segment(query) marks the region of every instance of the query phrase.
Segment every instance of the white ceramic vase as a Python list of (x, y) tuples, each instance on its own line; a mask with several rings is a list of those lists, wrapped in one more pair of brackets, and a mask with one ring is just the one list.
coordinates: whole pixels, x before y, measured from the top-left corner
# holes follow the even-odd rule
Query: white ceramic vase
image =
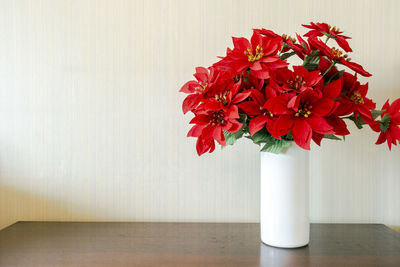
[(293, 248), (305, 246), (309, 243), (309, 231), (310, 227), (309, 218), (309, 152), (299, 147), (294, 143), (280, 154), (275, 154), (268, 152), (261, 152), (261, 200), (260, 207), (261, 211), (260, 215), (261, 237), (262, 242), (271, 246), (285, 248)]

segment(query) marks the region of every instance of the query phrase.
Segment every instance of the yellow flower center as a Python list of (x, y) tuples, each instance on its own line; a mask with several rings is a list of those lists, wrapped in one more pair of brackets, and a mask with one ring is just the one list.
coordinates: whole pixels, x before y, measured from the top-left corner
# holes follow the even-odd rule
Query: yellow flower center
[(198, 94), (202, 94), (208, 85), (208, 84), (206, 81), (205, 83), (199, 82), (199, 85), (201, 85), (195, 88), (195, 93)]
[(364, 99), (361, 94), (357, 91), (355, 92), (354, 92), (350, 98), (350, 100), (357, 104), (363, 104), (365, 103)]
[(305, 103), (301, 105), (295, 114), (295, 117), (303, 116), (304, 118), (308, 118), (312, 113), (311, 111), (313, 107), (309, 103)]
[(287, 42), (288, 40), (292, 42), (293, 43), (297, 42), (296, 41), (296, 39), (292, 38), (292, 37), (285, 34), (284, 34), (281, 36), (284, 41)]
[(248, 57), (248, 61), (250, 62), (253, 62), (257, 60), (261, 59), (264, 54), (263, 53), (263, 48), (258, 45), (257, 45), (254, 55), (251, 48), (249, 48), (243, 53)]
[(342, 56), (343, 52), (340, 50), (334, 47), (332, 47), (331, 51), (332, 55), (336, 58), (340, 58)]
[(262, 110), (262, 114), (265, 116), (273, 117), (273, 114), (268, 110), (263, 108), (263, 106), (260, 106), (259, 108), (261, 112)]
[(218, 95), (215, 95), (215, 97), (216, 101), (221, 102), (223, 105), (227, 105), (228, 103), (227, 98), (226, 100), (226, 96), (227, 96), (229, 92), (227, 91)]
[(340, 30), (340, 28), (336, 27), (332, 27), (331, 30), (335, 32), (339, 32)]
[(304, 81), (304, 77), (297, 75), (296, 74), (295, 80), (288, 80), (287, 82), (293, 89), (298, 90), (304, 85), (306, 84), (306, 81)]
[(211, 126), (219, 125), (223, 125), (227, 122), (224, 120), (224, 116), (225, 117), (223, 112), (219, 111), (220, 112), (213, 112), (213, 115), (211, 120), (210, 120), (209, 124), (211, 124)]

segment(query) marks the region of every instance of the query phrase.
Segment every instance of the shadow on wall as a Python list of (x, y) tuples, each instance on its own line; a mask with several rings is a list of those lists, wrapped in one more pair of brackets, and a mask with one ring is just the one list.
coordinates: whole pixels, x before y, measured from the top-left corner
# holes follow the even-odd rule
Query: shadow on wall
[[(93, 218), (92, 214), (82, 211), (82, 206), (78, 209), (69, 208), (71, 209), (62, 208), (60, 204), (53, 200), (49, 199), (45, 199), (36, 195), (16, 190), (12, 188), (0, 185), (0, 230), (20, 220), (28, 221), (31, 220), (39, 220), (48, 221), (57, 220), (70, 221), (75, 218), (79, 218), (79, 221), (88, 221)], [(58, 215), (62, 214), (63, 219)], [(54, 218), (50, 217), (54, 214)]]

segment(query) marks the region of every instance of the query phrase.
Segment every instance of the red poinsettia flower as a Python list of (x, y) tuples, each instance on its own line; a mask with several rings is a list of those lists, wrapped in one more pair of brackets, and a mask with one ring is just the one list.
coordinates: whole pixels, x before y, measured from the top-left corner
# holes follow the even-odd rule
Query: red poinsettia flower
[(335, 134), (335, 127), (343, 127), (343, 123), (338, 123), (336, 119), (340, 119), (336, 117), (335, 119), (330, 119), (338, 104), (332, 100), (339, 95), (342, 85), (342, 80), (340, 79), (330, 83), (324, 88), (322, 94), (321, 92), (308, 89), (299, 94), (299, 101), (295, 106), (289, 107), (286, 103), (286, 111), (282, 113), (281, 110), (285, 108), (284, 99), (286, 95), (279, 96), (268, 101), (266, 107), (274, 113), (281, 113), (281, 114), (274, 124), (274, 128), (271, 133), (275, 138), (279, 138), (291, 132), (294, 141), (301, 147), (308, 150), (310, 149), (310, 142), (314, 132), (315, 133), (323, 135), (328, 134)]
[(234, 49), (228, 49), (226, 57), (224, 57), (218, 62), (213, 65), (216, 68), (231, 72), (235, 75), (243, 72), (250, 68), (251, 74), (257, 78), (262, 79), (268, 79), (270, 76), (270, 71), (287, 66), (288, 64), (280, 59), (277, 55), (282, 46), (282, 38), (272, 38), (264, 36), (254, 32), (251, 39), (251, 42), (245, 38), (237, 38), (233, 37)]
[(210, 109), (197, 111), (194, 118), (190, 122), (191, 124), (195, 124), (188, 133), (187, 137), (197, 137), (199, 138), (196, 145), (198, 155), (205, 154), (208, 150), (211, 154), (215, 147), (214, 140), (215, 140), (221, 145), (225, 146), (225, 138), (223, 132), (223, 130), (230, 132), (235, 132), (239, 130), (243, 125), (235, 119), (239, 118), (238, 110), (237, 106), (233, 105), (225, 110), (219, 109), (214, 110)]
[(275, 71), (272, 76), (272, 81), (279, 85), (278, 90), (282, 93), (289, 93), (290, 99), (287, 107), (293, 107), (298, 105), (300, 99), (297, 94), (307, 90), (321, 89), (323, 85), (323, 80), (318, 71), (319, 70), (310, 72), (302, 66), (293, 66), (293, 71), (286, 68)]
[(377, 141), (376, 144), (381, 144), (386, 141), (390, 151), (392, 144), (397, 145), (398, 140), (400, 144), (400, 126), (399, 128), (400, 122), (400, 97), (390, 105), (389, 100), (383, 105), (382, 110), (386, 110), (381, 114), (382, 122), (381, 132)]
[(250, 117), (249, 127), (249, 131), (252, 136), (257, 132), (264, 128), (266, 124), (268, 131), (272, 132), (273, 123), (275, 119), (272, 113), (265, 108), (266, 101), (266, 97), (259, 91), (254, 89), (250, 89), (249, 92), (250, 92), (251, 100), (240, 103), (238, 106), (244, 113)]
[(300, 35), (296, 34), (297, 39), (299, 43), (299, 44), (292, 42), (294, 43), (288, 43), (291, 47), (294, 52), (296, 52), (296, 55), (303, 60), (304, 60), (306, 55), (310, 55), (311, 51), (311, 49), (309, 45)]
[(353, 113), (356, 120), (360, 116), (362, 120), (368, 124), (374, 131), (379, 131), (380, 127), (379, 123), (375, 121), (370, 111), (376, 109), (376, 104), (370, 99), (366, 97), (368, 90), (368, 83), (361, 85), (357, 80), (357, 76), (345, 72), (343, 75), (344, 84), (343, 86), (342, 93), (337, 101), (340, 103), (339, 107), (335, 110), (335, 115), (339, 116), (343, 116), (348, 115)]
[(349, 68), (363, 76), (368, 77), (373, 76), (368, 72), (360, 65), (354, 62), (351, 62), (347, 55), (343, 55), (343, 52), (338, 49), (334, 47), (331, 48), (328, 46), (323, 42), (317, 38), (309, 38), (308, 41), (312, 49), (316, 49), (320, 51), (320, 56), (325, 56), (328, 58), (333, 62), (338, 63), (344, 65)]
[(310, 31), (303, 36), (310, 37), (322, 36), (325, 35), (336, 40), (337, 44), (345, 51), (348, 52), (352, 52), (352, 50), (349, 45), (346, 39), (351, 39), (350, 37), (342, 35), (343, 31), (342, 33), (339, 28), (335, 27), (332, 27), (326, 23), (315, 23), (311, 22), (310, 25), (301, 24), (305, 27), (311, 29), (311, 31)]
[(184, 114), (193, 109), (197, 107), (201, 100), (208, 91), (211, 86), (216, 80), (218, 76), (218, 72), (214, 68), (210, 67), (209, 69), (202, 67), (197, 67), (194, 76), (197, 80), (191, 80), (184, 84), (180, 90), (182, 92), (189, 94), (183, 102), (182, 109)]
[(310, 72), (302, 66), (293, 66), (293, 72), (287, 68), (283, 68), (275, 71), (272, 75), (272, 80), (278, 84), (283, 92), (295, 92), (299, 93), (308, 89), (311, 89), (323, 86), (323, 80), (321, 75), (320, 77), (319, 71), (314, 71)]
[(254, 32), (270, 38), (281, 38), (283, 42), (283, 43), (287, 44), (282, 48), (280, 52), (283, 53), (284, 53), (294, 48), (298, 48), (300, 46), (297, 44), (295, 44), (297, 40), (288, 35), (284, 34), (283, 35), (279, 35), (274, 32), (273, 31), (262, 28), (263, 29), (253, 29)]
[(225, 110), (231, 106), (231, 104), (236, 104), (243, 101), (250, 96), (250, 91), (245, 91), (239, 92), (242, 84), (241, 78), (238, 82), (234, 83), (233, 81), (227, 82), (221, 86), (214, 86), (208, 93), (209, 97), (202, 100), (203, 102), (198, 108), (197, 110), (217, 110), (221, 109)]

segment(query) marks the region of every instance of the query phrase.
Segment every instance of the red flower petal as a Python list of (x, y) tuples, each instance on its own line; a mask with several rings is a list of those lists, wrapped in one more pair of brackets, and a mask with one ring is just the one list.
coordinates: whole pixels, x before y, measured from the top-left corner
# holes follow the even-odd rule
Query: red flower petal
[(250, 43), (247, 39), (242, 37), (238, 38), (236, 37), (232, 37), (232, 39), (235, 49), (237, 49), (244, 52), (246, 50), (249, 48), (250, 48)]
[(261, 71), (262, 69), (261, 63), (258, 61), (254, 62), (250, 67), (250, 69), (253, 71)]
[(260, 79), (269, 79), (270, 77), (269, 70), (267, 69), (261, 69), (263, 70), (255, 71), (251, 71), (251, 75), (252, 75), (257, 78)]
[(307, 120), (300, 119), (296, 120), (293, 126), (292, 134), (293, 138), (297, 145), (298, 145), (304, 149), (309, 150), (310, 150), (310, 144), (312, 136), (312, 130), (311, 128), (306, 121)]
[(259, 105), (252, 101), (247, 101), (239, 104), (238, 106), (243, 112), (249, 116), (256, 116), (260, 114), (261, 114), (261, 109), (260, 111)]
[(273, 132), (271, 132), (271, 134), (273, 137), (278, 138), (289, 133), (291, 130), (294, 123), (294, 118), (290, 115), (282, 115), (274, 122)]
[(210, 119), (207, 115), (201, 114), (199, 114), (190, 121), (189, 124), (194, 124), (205, 125), (209, 123)]
[(346, 66), (356, 72), (362, 75), (362, 76), (369, 77), (373, 75), (371, 74), (365, 70), (364, 70), (362, 66), (358, 64), (353, 62), (347, 61), (343, 58), (341, 58), (340, 61), (340, 63)]
[(204, 140), (202, 137), (199, 137), (197, 140), (196, 145), (196, 149), (199, 156), (200, 156), (208, 151), (209, 153), (213, 152), (215, 148), (215, 144), (213, 139)]
[(324, 118), (317, 116), (312, 116), (305, 121), (309, 124), (313, 131), (314, 131), (321, 134), (332, 134), (334, 133), (333, 128)]
[(343, 78), (338, 79), (328, 84), (324, 87), (323, 94), (326, 98), (332, 99), (336, 98), (340, 95), (342, 88), (343, 82)]
[(185, 114), (189, 111), (194, 109), (200, 101), (199, 95), (195, 94), (190, 94), (192, 95), (188, 95), (184, 100), (182, 106), (183, 113)]
[(396, 124), (395, 126), (391, 126), (390, 129), (390, 134), (396, 139), (400, 141), (400, 129)]
[(251, 43), (252, 49), (255, 50), (257, 46), (258, 45), (262, 46), (262, 36), (256, 32), (253, 32), (253, 34), (250, 41)]
[(190, 94), (194, 92), (194, 88), (199, 86), (199, 83), (196, 81), (192, 80), (190, 81), (189, 81), (183, 85), (179, 92), (190, 93)]
[(375, 144), (379, 145), (380, 144), (384, 143), (386, 140), (386, 134), (383, 132), (381, 132), (378, 138), (378, 139)]
[(323, 134), (318, 134), (320, 133), (313, 132), (312, 137), (312, 139), (319, 147), (324, 136)]
[(257, 132), (261, 130), (265, 125), (267, 121), (266, 116), (262, 115), (259, 116), (254, 118), (250, 120), (249, 126), (249, 130), (252, 137), (256, 132)]
[(263, 41), (266, 40), (268, 40), (264, 43), (263, 44), (263, 53), (268, 56), (271, 55), (276, 55), (279, 50), (282, 46), (283, 41), (282, 38), (278, 37), (278, 38), (271, 39), (267, 37), (264, 37)]
[(357, 90), (361, 95), (364, 99), (366, 97), (368, 90), (368, 83), (367, 83), (363, 85), (360, 85), (357, 89)]
[(220, 110), (223, 105), (222, 104), (222, 103), (213, 98), (209, 98), (211, 99), (206, 99), (206, 101), (204, 103), (204, 108), (207, 110), (217, 111)]
[(336, 116), (332, 115), (324, 119), (326, 119), (326, 120), (333, 128), (334, 133), (338, 135), (346, 135), (350, 134), (350, 133), (344, 120)]
[(260, 59), (260, 62), (265, 63), (271, 63), (280, 61), (280, 59), (278, 57), (274, 56), (268, 56), (266, 57), (262, 57), (264, 58)]
[(336, 108), (338, 104), (338, 103), (335, 102), (327, 98), (321, 98), (321, 99), (314, 103), (313, 102), (313, 106), (312, 113), (321, 116), (327, 116), (331, 114)]
[(391, 122), (398, 125), (400, 124), (400, 113), (397, 113), (391, 116)]
[(240, 118), (238, 111), (238, 107), (235, 105), (231, 105), (228, 110), (227, 113), (227, 117), (230, 119), (235, 119)]
[(254, 99), (254, 102), (260, 106), (264, 105), (265, 101), (264, 95), (259, 91), (254, 89), (250, 89), (251, 93), (251, 95)]
[(215, 131), (217, 127), (214, 127), (210, 125), (206, 125), (208, 126), (204, 127), (201, 135), (204, 139), (213, 139), (214, 137), (214, 131)]
[(205, 126), (199, 125), (194, 125), (189, 131), (187, 135), (187, 137), (199, 137), (201, 134), (204, 127)]
[(204, 83), (209, 81), (208, 80), (209, 74), (207, 69), (203, 67), (196, 67), (196, 74), (195, 72), (194, 77), (199, 81)]
[(355, 107), (354, 102), (348, 101), (350, 100), (342, 99), (342, 98), (338, 100), (339, 104), (339, 105), (334, 112), (334, 114), (338, 116), (342, 116), (349, 115), (354, 112)]
[(243, 124), (235, 120), (232, 120), (231, 122), (231, 126), (227, 131), (231, 133), (237, 132), (237, 131), (241, 129)]
[(398, 112), (400, 109), (400, 98), (396, 100), (391, 104), (391, 110), (395, 112)]
[(346, 40), (346, 39), (338, 37), (337, 39), (336, 37), (336, 41), (339, 46), (345, 51), (348, 52), (352, 52), (352, 50), (349, 45), (347, 41)]
[(225, 137), (221, 128), (219, 127), (215, 127), (214, 131), (213, 132), (213, 137), (220, 145), (224, 146), (226, 145), (225, 142)]
[(241, 102), (248, 98), (250, 96), (251, 92), (250, 90), (247, 90), (243, 92), (238, 94), (233, 98), (232, 103), (236, 103)]
[(283, 114), (287, 112), (288, 111), (287, 106), (287, 97), (284, 95), (280, 95), (282, 96), (279, 96), (268, 99), (264, 106), (264, 108), (268, 110), (272, 113), (275, 114)]

